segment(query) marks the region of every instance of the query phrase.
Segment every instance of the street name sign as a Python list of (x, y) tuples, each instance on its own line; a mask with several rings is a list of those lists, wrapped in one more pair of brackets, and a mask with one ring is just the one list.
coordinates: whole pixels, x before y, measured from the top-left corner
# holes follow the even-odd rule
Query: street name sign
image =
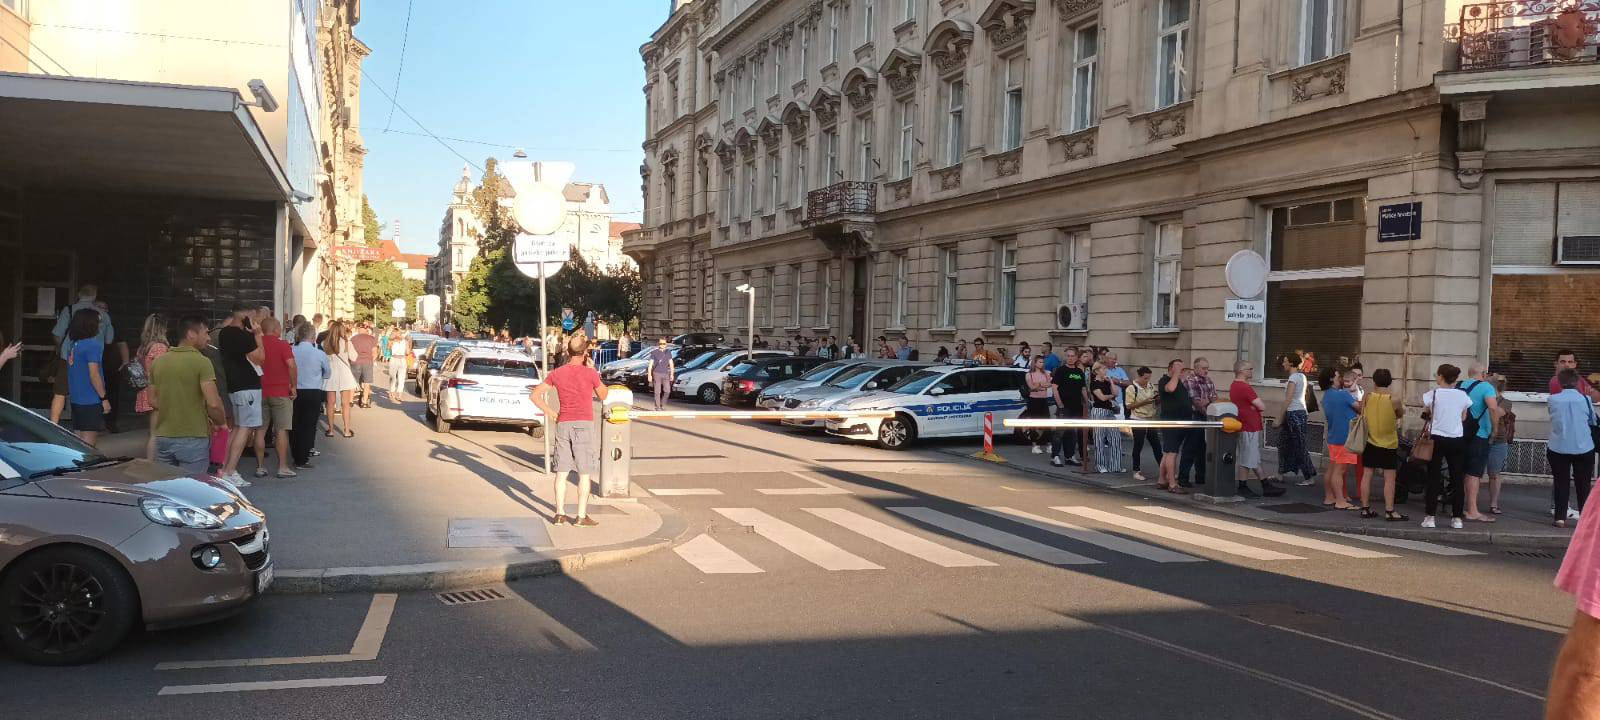
[(1379, 206), (1378, 242), (1391, 242), (1421, 239), (1422, 203), (1421, 201)]

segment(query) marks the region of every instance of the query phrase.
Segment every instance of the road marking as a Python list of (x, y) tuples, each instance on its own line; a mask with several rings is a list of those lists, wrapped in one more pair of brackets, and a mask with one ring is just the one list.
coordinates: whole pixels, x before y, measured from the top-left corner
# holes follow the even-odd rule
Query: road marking
[(183, 695), (251, 691), (375, 685), (383, 684), (386, 680), (386, 676), (365, 676), (360, 677), (326, 678), (315, 678), (292, 680), (243, 682), (193, 685), (163, 686), (157, 695)]
[(673, 548), (678, 555), (704, 573), (711, 574), (739, 574), (762, 573), (762, 569), (742, 557), (706, 534), (701, 534), (691, 540)]
[(1172, 520), (1188, 523), (1291, 546), (1320, 551), (1352, 558), (1365, 559), (1394, 558), (1398, 556), (1392, 554), (1338, 544), (1313, 538), (1307, 538), (1292, 534), (1158, 506), (1129, 506), (1128, 509)]
[(879, 570), (883, 567), (848, 552), (800, 528), (753, 508), (714, 508), (714, 511), (740, 524), (750, 526), (759, 534), (789, 551), (827, 570)]
[(1100, 561), (1036, 542), (977, 523), (923, 507), (890, 507), (889, 510), (939, 528), (965, 536), (982, 543), (1013, 553), (1054, 565), (1100, 564)]
[(757, 492), (766, 495), (788, 496), (809, 495), (830, 495), (853, 494), (849, 490), (809, 477), (793, 471), (788, 471), (789, 474), (813, 485), (813, 487), (764, 489), (757, 489)]
[(661, 496), (708, 496), (723, 495), (721, 490), (710, 488), (665, 488), (649, 489), (635, 485), (638, 487), (654, 495)]
[(1110, 550), (1161, 563), (1184, 562), (1204, 562), (1205, 559), (1086, 528), (1062, 521), (1006, 507), (981, 507), (975, 509), (1026, 525)]
[(1416, 540), (1365, 535), (1324, 530), (1320, 532), (1352, 539), (1421, 552), (1445, 556), (1470, 556), (1483, 555), (1484, 553), (1476, 551), (1452, 547)]
[(349, 652), (345, 654), (199, 661), (165, 662), (156, 665), (156, 671), (234, 667), (253, 667), (367, 661), (375, 660), (379, 653), (394, 611), (397, 595), (389, 592), (374, 595), (366, 617)]
[(1102, 631), (1139, 642), (1215, 666), (1255, 678), (1304, 695), (1371, 720), (1402, 720), (1400, 718), (1354, 700), (1322, 689), (1255, 669), (1229, 660), (1128, 630), (1083, 619), (1057, 610), (1058, 614), (1077, 620)]
[(1125, 517), (1083, 506), (1052, 506), (1053, 510), (1079, 516), (1153, 536), (1195, 545), (1219, 552), (1260, 560), (1303, 560), (1303, 557), (1250, 546), (1223, 539), (1215, 538), (1185, 530), (1168, 527), (1132, 518)]
[(941, 545), (905, 531), (841, 508), (804, 508), (808, 512), (895, 549), (943, 567), (967, 567), (996, 566), (993, 562)]

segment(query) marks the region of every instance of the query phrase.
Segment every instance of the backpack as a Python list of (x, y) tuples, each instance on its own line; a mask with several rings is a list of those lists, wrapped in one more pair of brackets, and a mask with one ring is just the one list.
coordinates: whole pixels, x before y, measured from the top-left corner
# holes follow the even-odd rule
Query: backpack
[(125, 385), (134, 390), (143, 390), (149, 387), (150, 383), (149, 377), (142, 364), (137, 358), (124, 363), (120, 371)]
[[(1477, 437), (1484, 417), (1489, 411), (1485, 403), (1484, 415), (1475, 415), (1469, 410), (1463, 421), (1463, 437), (1470, 438)], [(1466, 393), (1471, 401), (1471, 390), (1483, 381), (1474, 381), (1458, 383), (1456, 387)]]

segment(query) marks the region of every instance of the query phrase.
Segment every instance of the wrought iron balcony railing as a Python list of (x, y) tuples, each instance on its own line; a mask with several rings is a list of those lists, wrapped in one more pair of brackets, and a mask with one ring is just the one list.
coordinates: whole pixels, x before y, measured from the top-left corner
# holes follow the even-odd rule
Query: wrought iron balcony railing
[(1597, 49), (1600, 45), (1600, 0), (1503, 0), (1467, 4), (1462, 7), (1458, 29), (1458, 68), (1463, 71), (1494, 70), (1525, 67), (1598, 62)]
[(852, 215), (870, 215), (876, 213), (878, 183), (867, 181), (842, 181), (807, 193), (806, 222), (814, 222), (837, 216)]

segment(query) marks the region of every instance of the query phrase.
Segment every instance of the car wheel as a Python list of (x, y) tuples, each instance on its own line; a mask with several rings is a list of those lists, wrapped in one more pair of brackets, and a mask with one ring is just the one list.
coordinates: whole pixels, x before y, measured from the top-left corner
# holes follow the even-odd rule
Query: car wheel
[(137, 589), (122, 567), (104, 554), (84, 547), (64, 546), (44, 549), (26, 557), (13, 565), (0, 585), (0, 602), (6, 608), (0, 642), (21, 661), (42, 665), (74, 665), (92, 661), (108, 653), (128, 634), (139, 614)]
[(436, 415), (431, 401), (425, 399), (425, 406), (424, 413), (425, 419), (429, 422), (435, 421)]
[(878, 444), (885, 449), (896, 450), (903, 450), (910, 446), (916, 436), (916, 428), (910, 418), (902, 414), (897, 414), (880, 422), (878, 434)]
[(435, 431), (442, 434), (449, 434), (452, 430), (452, 422), (446, 419), (439, 413), (434, 413), (433, 423)]
[(543, 425), (534, 425), (529, 428), (529, 435), (535, 439), (542, 439), (545, 435), (546, 431)]
[(720, 402), (721, 392), (719, 388), (715, 385), (707, 384), (700, 389), (698, 395), (701, 402), (707, 404), (716, 404)]

